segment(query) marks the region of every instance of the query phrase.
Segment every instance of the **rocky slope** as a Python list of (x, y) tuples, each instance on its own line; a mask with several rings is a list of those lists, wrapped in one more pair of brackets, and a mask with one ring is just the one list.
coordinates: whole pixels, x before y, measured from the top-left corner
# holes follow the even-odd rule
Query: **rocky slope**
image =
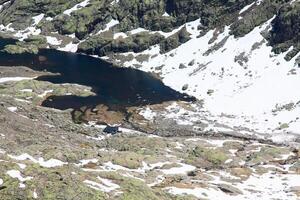
[[(249, 199), (249, 197), (265, 199), (299, 199), (300, 192), (299, 183), (300, 174), (299, 149), (288, 146), (281, 146), (274, 144), (247, 139), (242, 139), (225, 136), (174, 136), (176, 132), (185, 131), (182, 127), (171, 126), (166, 124), (166, 128), (172, 127), (174, 135), (167, 137), (161, 137), (123, 128), (121, 133), (114, 135), (103, 133), (104, 126), (97, 125), (93, 123), (85, 124), (74, 124), (71, 117), (69, 110), (63, 111), (41, 107), (40, 103), (48, 92), (55, 94), (74, 93), (78, 95), (88, 95), (89, 88), (78, 85), (60, 85), (29, 79), (22, 80), (14, 78), (22, 74), (32, 78), (47, 72), (38, 73), (25, 67), (6, 68), (2, 66), (0, 80), (0, 95), (1, 99), (0, 110), (0, 199), (8, 199), (113, 199), (132, 200), (143, 199), (147, 200), (168, 199), (184, 200), (201, 199)], [(142, 113), (151, 122), (149, 113)]]

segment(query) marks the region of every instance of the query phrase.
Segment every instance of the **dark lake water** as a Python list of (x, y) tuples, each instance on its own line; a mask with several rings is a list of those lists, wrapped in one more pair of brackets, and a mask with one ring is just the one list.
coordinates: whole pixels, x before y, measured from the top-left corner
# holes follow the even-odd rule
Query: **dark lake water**
[(161, 103), (167, 101), (180, 100), (193, 102), (194, 98), (176, 91), (165, 85), (158, 79), (149, 74), (136, 69), (115, 67), (106, 61), (88, 56), (48, 49), (44, 49), (37, 55), (23, 54), (25, 55), (12, 55), (4, 53), (0, 53), (0, 66), (6, 66), (10, 67), (17, 66), (26, 66), (37, 71), (46, 71), (58, 74), (59, 75), (43, 76), (38, 77), (37, 80), (48, 81), (55, 84), (68, 83), (72, 83), (81, 85), (90, 86), (96, 95), (87, 97), (71, 96), (49, 96), (42, 104), (42, 106), (60, 109), (62, 110), (71, 108), (78, 109), (84, 106), (92, 108), (100, 104), (104, 104), (110, 107), (113, 105), (120, 107), (140, 106), (144, 105)]
[(5, 39), (0, 37), (0, 49), (3, 49), (6, 45), (10, 44), (14, 44), (16, 41), (17, 40), (11, 39)]

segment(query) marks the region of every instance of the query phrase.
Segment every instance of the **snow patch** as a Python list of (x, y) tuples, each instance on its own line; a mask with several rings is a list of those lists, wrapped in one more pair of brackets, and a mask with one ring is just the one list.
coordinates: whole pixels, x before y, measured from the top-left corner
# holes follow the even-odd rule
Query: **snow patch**
[(7, 173), (10, 177), (15, 178), (17, 178), (20, 182), (24, 182), (28, 180), (30, 180), (34, 177), (28, 177), (30, 176), (26, 177), (23, 177), (20, 172), (21, 171), (15, 170), (11, 170), (7, 171)]
[(161, 171), (165, 174), (169, 175), (180, 174), (185, 174), (196, 169), (196, 167), (194, 166), (182, 163), (177, 163), (182, 166), (178, 167), (172, 167), (174, 168), (159, 170)]
[(56, 46), (61, 44), (62, 42), (63, 41), (59, 40), (55, 37), (50, 36), (46, 36), (47, 42), (48, 44), (52, 45), (56, 45)]
[(67, 164), (67, 163), (61, 161), (56, 159), (51, 159), (46, 161), (42, 158), (36, 159), (31, 156), (30, 155), (25, 153), (26, 154), (23, 154), (19, 156), (8, 155), (9, 157), (13, 159), (22, 161), (27, 160), (31, 160), (33, 162), (38, 164), (43, 167), (50, 168), (57, 167)]
[(96, 178), (100, 181), (102, 182), (100, 183), (98, 183), (94, 181), (89, 180), (85, 180), (84, 183), (85, 183), (90, 187), (94, 189), (102, 191), (108, 193), (117, 189), (121, 187), (120, 186), (114, 183), (110, 180), (99, 177)]
[(71, 15), (71, 13), (82, 8), (87, 6), (88, 5), (90, 0), (84, 0), (84, 1), (78, 4), (77, 4), (71, 8), (67, 10), (64, 11), (63, 14), (70, 15)]
[(16, 107), (9, 107), (7, 109), (11, 112), (15, 112), (13, 113), (17, 112), (18, 108)]
[(31, 80), (35, 78), (23, 77), (3, 77), (5, 78), (0, 78), (0, 83), (11, 82), (16, 81), (14, 82), (25, 80)]

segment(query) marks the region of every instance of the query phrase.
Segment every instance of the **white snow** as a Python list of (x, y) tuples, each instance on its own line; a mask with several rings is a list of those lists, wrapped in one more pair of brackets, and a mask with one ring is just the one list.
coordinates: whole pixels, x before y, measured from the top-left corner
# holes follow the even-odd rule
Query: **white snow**
[(50, 36), (46, 36), (47, 42), (52, 45), (59, 45), (63, 42), (60, 40), (59, 40), (55, 37)]
[(0, 12), (2, 10), (5, 5), (11, 3), (9, 2), (10, 1), (6, 2), (1, 5), (0, 6)]
[(3, 183), (3, 179), (0, 178), (0, 187)]
[(30, 93), (34, 91), (31, 89), (22, 89), (19, 91), (23, 92), (27, 92)]
[(10, 82), (15, 81), (30, 80), (34, 79), (35, 78), (23, 77), (2, 77), (4, 78), (0, 78), (0, 83)]
[(73, 52), (73, 53), (77, 52), (78, 46), (80, 44), (75, 44), (71, 42), (64, 47), (57, 49), (59, 50), (69, 52)]
[(9, 155), (9, 157), (13, 159), (22, 161), (27, 160), (31, 160), (33, 162), (38, 164), (43, 167), (48, 168), (58, 167), (64, 165), (68, 163), (66, 163), (56, 159), (50, 159), (46, 161), (42, 158), (36, 159), (31, 156), (30, 155), (25, 153), (26, 154), (23, 154), (19, 156), (17, 156)]
[(23, 178), (20, 172), (21, 171), (15, 170), (9, 170), (8, 172), (7, 170), (7, 174), (13, 178), (17, 178), (19, 181), (24, 182), (28, 180), (30, 180), (34, 177), (27, 177)]
[(80, 9), (81, 8), (86, 7), (89, 3), (90, 0), (84, 0), (84, 1), (78, 4), (77, 4), (71, 8), (67, 10), (64, 11), (63, 14), (70, 15), (71, 15), (71, 13), (75, 11)]
[(147, 164), (146, 162), (142, 162), (142, 167), (135, 169), (130, 169), (126, 167), (124, 167), (120, 165), (115, 164), (110, 161), (109, 162), (103, 163), (100, 169), (91, 169), (83, 168), (84, 171), (92, 171), (96, 172), (109, 171), (121, 171), (134, 172), (144, 174), (146, 171), (153, 170), (153, 169), (161, 171), (167, 174), (183, 174), (189, 171), (195, 170), (194, 169), (194, 167), (192, 166), (181, 163), (176, 163), (182, 166), (180, 167), (175, 167), (168, 170), (164, 170), (158, 169), (167, 164), (172, 164), (172, 163), (168, 161), (164, 162), (159, 162), (151, 164)]
[(31, 18), (34, 20), (34, 25), (33, 23), (34, 26), (38, 25), (43, 18), (44, 18), (44, 14), (39, 14), (41, 15), (38, 15), (34, 17)]
[[(235, 131), (239, 127), (245, 135), (247, 129), (247, 134), (257, 134), (272, 135), (283, 132), (288, 133), (300, 134), (300, 105), (295, 105), (300, 99), (300, 90), (297, 90), (295, 86), (300, 84), (300, 69), (295, 66), (295, 59), (299, 54), (290, 61), (284, 59), (285, 53), (277, 55), (272, 53), (272, 49), (267, 43), (261, 33), (263, 31), (270, 28), (270, 24), (274, 17), (261, 26), (257, 27), (249, 33), (243, 37), (235, 38), (229, 34), (231, 28), (227, 26), (223, 32), (220, 32), (217, 38), (213, 43), (209, 43), (214, 34), (215, 30), (211, 30), (201, 37), (196, 37), (200, 34), (196, 27), (201, 23), (197, 20), (186, 24), (187, 29), (191, 34), (192, 39), (174, 50), (165, 54), (159, 54), (159, 47), (154, 46), (151, 50), (147, 50), (139, 54), (159, 55), (150, 57), (149, 61), (140, 63), (136, 60), (128, 61), (124, 65), (129, 67), (138, 64), (142, 65), (141, 70), (149, 72), (156, 72), (155, 68), (159, 66), (164, 65), (161, 71), (164, 83), (174, 89), (180, 91), (186, 83), (189, 87), (185, 92), (196, 97), (204, 102), (203, 108), (199, 108), (196, 113), (188, 112), (177, 106), (170, 107), (166, 117), (179, 120), (176, 121), (181, 124), (190, 125), (201, 118), (211, 121), (216, 121), (220, 124), (224, 124), (226, 128), (211, 128), (218, 132), (230, 132)], [(274, 110), (289, 103), (295, 103), (294, 109), (289, 110), (281, 110), (274, 113)], [(182, 69), (177, 68), (180, 63), (187, 65), (191, 60), (195, 60), (195, 65)], [(213, 50), (209, 53), (209, 49), (220, 43), (221, 41), (225, 44), (221, 48)], [(279, 129), (280, 124), (287, 123), (289, 128)], [(237, 63), (238, 57), (247, 57), (248, 61), (242, 60)], [(136, 32), (141, 31), (141, 29), (137, 29)]]
[(150, 120), (154, 120), (153, 119), (156, 115), (156, 113), (152, 111), (148, 106), (147, 108), (139, 112), (141, 113), (138, 114), (142, 115), (145, 119), (152, 121)]
[(96, 35), (100, 34), (107, 31), (111, 28), (120, 23), (118, 22), (120, 21), (113, 19), (111, 21), (106, 24), (106, 28), (97, 32)]
[(127, 38), (128, 37), (127, 34), (126, 34), (122, 32), (118, 33), (115, 33), (113, 38), (115, 39), (122, 38)]
[(105, 139), (105, 136), (100, 135), (96, 137), (86, 136), (88, 139), (97, 140), (95, 141), (100, 141)]
[(93, 181), (89, 180), (85, 180), (84, 183), (85, 183), (90, 187), (94, 189), (102, 191), (108, 193), (117, 189), (121, 187), (120, 186), (114, 183), (110, 180), (102, 178), (98, 176), (97, 179), (102, 182), (100, 183)]
[(33, 198), (37, 199), (38, 197), (38, 195), (35, 189), (33, 192)]
[(178, 174), (185, 174), (196, 169), (196, 167), (194, 166), (182, 163), (177, 163), (182, 166), (178, 167), (174, 167), (169, 169), (163, 169), (159, 171), (161, 171), (165, 174), (169, 175), (173, 174), (171, 175)]
[[(10, 30), (13, 32), (14, 32), (14, 36), (18, 38), (21, 42), (22, 41), (32, 35), (39, 35), (41, 32), (41, 30), (36, 28), (36, 27), (44, 17), (44, 14), (41, 14), (31, 18), (35, 21), (33, 22), (32, 26), (28, 27), (25, 30), (21, 30), (17, 31), (13, 29)], [(2, 29), (0, 24), (0, 29), (9, 30), (9, 25), (6, 27), (2, 27)]]
[(48, 21), (52, 21), (54, 19), (51, 17), (46, 17), (47, 22)]
[(161, 16), (167, 17), (171, 16), (166, 12)]
[(158, 177), (157, 175), (155, 182), (148, 184), (146, 184), (150, 187), (153, 187), (161, 183), (165, 180), (165, 177), (163, 175), (159, 175)]
[(47, 94), (51, 93), (54, 91), (52, 90), (47, 90), (42, 93), (43, 94), (38, 95), (38, 97), (43, 98), (47, 96)]
[(119, 3), (119, 0), (113, 0), (111, 3), (111, 5), (115, 5), (115, 4)]
[(5, 26), (2, 24), (0, 24), (0, 31), (4, 31), (13, 32), (15, 31), (14, 28), (10, 27), (12, 24), (10, 23), (6, 26)]
[[(0, 149), (0, 154), (4, 154), (6, 152), (4, 150)], [(3, 137), (5, 137), (5, 135), (1, 134), (0, 135)]]
[(185, 145), (181, 144), (183, 143), (178, 142), (174, 143), (177, 145), (173, 148), (181, 150)]
[(223, 192), (214, 186), (219, 183), (230, 184), (223, 181), (219, 180), (220, 178), (211, 181), (212, 186), (207, 188), (203, 188), (197, 187), (192, 189), (186, 188), (182, 188), (170, 187), (166, 188), (167, 191), (175, 195), (186, 194), (194, 195), (198, 198), (202, 198), (214, 200), (224, 199), (233, 200), (240, 200), (245, 199), (249, 200), (264, 199), (270, 199), (293, 200), (298, 200), (297, 196), (291, 192), (290, 188), (294, 186), (299, 186), (299, 180), (300, 176), (296, 174), (283, 175), (281, 174), (271, 174), (267, 173), (262, 175), (253, 175), (245, 181), (241, 181), (240, 183), (236, 183), (232, 185), (242, 191), (243, 194), (231, 195)]
[(246, 11), (256, 3), (254, 2), (246, 6), (241, 10), (240, 10), (239, 14), (241, 14)]
[(89, 163), (97, 163), (98, 161), (98, 159), (86, 159), (84, 160), (80, 160), (80, 163), (75, 165), (79, 166), (83, 166)]
[(8, 107), (7, 109), (12, 112), (15, 112), (19, 109), (16, 107)]
[(26, 165), (21, 163), (16, 163), (21, 169), (25, 169), (26, 167)]

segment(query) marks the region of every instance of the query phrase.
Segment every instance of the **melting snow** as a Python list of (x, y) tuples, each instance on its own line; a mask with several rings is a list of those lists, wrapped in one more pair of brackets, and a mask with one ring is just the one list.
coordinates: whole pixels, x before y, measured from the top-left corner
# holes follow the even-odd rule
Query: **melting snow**
[(71, 42), (64, 47), (57, 49), (62, 51), (73, 52), (73, 53), (77, 52), (78, 46), (78, 44), (75, 44)]
[(52, 90), (47, 90), (45, 91), (41, 94), (37, 96), (43, 98), (47, 96), (48, 93), (52, 93), (54, 91)]
[(17, 178), (19, 181), (24, 182), (28, 180), (30, 180), (33, 178), (31, 177), (27, 177), (23, 178), (20, 172), (21, 171), (15, 170), (11, 170), (7, 171), (7, 174), (13, 178)]
[(98, 159), (87, 159), (85, 160), (80, 160), (80, 163), (75, 165), (79, 166), (83, 166), (89, 163), (97, 163), (98, 161)]
[(60, 40), (59, 40), (55, 37), (50, 36), (46, 36), (47, 42), (52, 45), (59, 45), (63, 42)]
[(110, 180), (99, 177), (96, 178), (101, 181), (101, 183), (93, 182), (95, 181), (85, 180), (84, 183), (85, 183), (90, 187), (94, 189), (99, 190), (104, 192), (108, 192), (107, 193), (117, 189), (121, 187), (120, 186), (116, 184), (115, 184)]
[(78, 4), (77, 4), (73, 7), (69, 9), (64, 11), (63, 14), (70, 15), (71, 15), (71, 13), (75, 11), (80, 9), (81, 8), (86, 7), (89, 3), (90, 0), (84, 0), (84, 1)]
[(118, 24), (119, 24), (119, 21), (114, 19), (113, 19), (108, 23), (106, 24), (106, 28), (102, 30), (101, 30), (97, 33), (96, 34), (96, 35), (101, 33), (104, 32), (108, 31), (108, 30)]
[(36, 190), (34, 190), (33, 194), (33, 198), (37, 199), (38, 197)]
[(35, 78), (23, 77), (3, 77), (5, 78), (0, 78), (0, 83), (3, 83), (13, 81), (18, 81), (27, 80), (31, 80)]
[(182, 163), (177, 163), (182, 166), (180, 167), (172, 167), (174, 168), (159, 170), (161, 171), (165, 174), (171, 175), (172, 174), (185, 174), (196, 169), (196, 167), (194, 166)]
[(248, 10), (250, 8), (256, 3), (254, 2), (246, 6), (241, 10), (240, 10), (239, 14), (241, 14)]
[(9, 155), (10, 158), (17, 160), (22, 160), (20, 161), (26, 160), (30, 160), (35, 163), (39, 164), (40, 166), (48, 168), (57, 167), (67, 164), (68, 163), (65, 163), (61, 161), (56, 159), (51, 159), (46, 161), (45, 162), (43, 158), (36, 159), (31, 156), (27, 154), (23, 154), (19, 156), (17, 156)]
[(38, 15), (34, 17), (31, 18), (34, 20), (34, 25), (33, 23), (34, 26), (38, 25), (43, 18), (44, 18), (44, 14), (39, 14), (41, 15)]
[[(216, 40), (212, 43), (208, 43), (213, 37), (215, 29), (210, 31), (201, 37), (196, 37), (200, 34), (196, 27), (200, 24), (199, 20), (191, 22), (186, 25), (187, 29), (191, 34), (192, 39), (176, 49), (163, 55), (159, 54), (159, 47), (154, 46), (151, 50), (147, 50), (139, 54), (159, 55), (151, 57), (148, 62), (139, 63), (135, 59), (124, 64), (126, 66), (133, 66), (133, 64), (142, 64), (141, 70), (148, 71), (154, 71), (157, 66), (165, 65), (161, 71), (164, 83), (176, 90), (181, 91), (184, 85), (188, 84), (188, 88), (185, 92), (196, 97), (204, 102), (203, 107), (198, 112), (198, 119), (201, 117), (225, 125), (227, 129), (212, 129), (219, 132), (230, 132), (235, 131), (237, 127), (242, 130), (247, 130), (247, 134), (258, 133), (269, 135), (282, 132), (300, 134), (299, 130), (300, 126), (300, 106), (296, 103), (300, 101), (300, 90), (297, 90), (295, 86), (300, 84), (300, 72), (295, 63), (295, 59), (299, 54), (290, 61), (284, 59), (285, 53), (276, 55), (272, 52), (272, 48), (267, 43), (261, 33), (266, 30), (270, 29), (270, 23), (275, 18), (272, 18), (262, 25), (256, 28), (243, 37), (237, 38), (229, 34), (231, 27), (225, 27), (225, 30), (219, 34)], [(167, 113), (167, 117), (177, 120), (179, 124), (192, 125), (197, 118), (191, 118), (191, 112), (187, 112), (178, 108), (180, 110), (173, 109), (174, 111)], [(181, 62), (187, 66), (191, 60), (195, 60), (195, 64), (183, 69), (178, 69)], [(296, 105), (290, 110), (278, 109), (288, 104)], [(288, 124), (282, 129), (278, 128), (284, 123)], [(135, 31), (142, 31), (140, 28)], [(290, 72), (292, 69), (294, 73)]]
[(143, 110), (138, 114), (142, 115), (145, 119), (152, 121), (150, 120), (154, 120), (153, 119), (156, 115), (156, 113), (152, 111), (148, 106), (145, 110)]
[(235, 183), (233, 186), (241, 190), (243, 194), (230, 195), (224, 192), (213, 186), (219, 183), (229, 184), (223, 181), (215, 180), (212, 181), (212, 187), (198, 188), (191, 189), (171, 187), (166, 188), (166, 190), (175, 195), (186, 194), (194, 195), (198, 198), (202, 198), (214, 200), (223, 199), (234, 200), (249, 199), (247, 200), (266, 199), (270, 199), (293, 200), (298, 200), (297, 196), (290, 191), (290, 188), (294, 186), (299, 186), (299, 175), (294, 175), (268, 174), (269, 173), (261, 175), (253, 175), (245, 181), (239, 183)]
[(7, 109), (12, 112), (15, 112), (19, 109), (16, 107), (8, 107)]

